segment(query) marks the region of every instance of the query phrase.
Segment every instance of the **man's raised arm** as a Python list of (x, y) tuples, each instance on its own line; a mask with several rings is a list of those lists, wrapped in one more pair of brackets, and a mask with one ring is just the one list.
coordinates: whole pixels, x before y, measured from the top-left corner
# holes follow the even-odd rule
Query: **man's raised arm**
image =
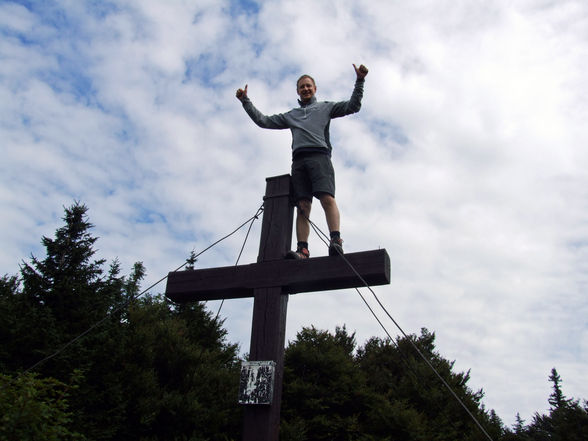
[(353, 92), (349, 100), (336, 103), (335, 104), (331, 112), (331, 117), (334, 118), (345, 116), (357, 112), (361, 109), (361, 102), (363, 95), (363, 89), (365, 78), (368, 73), (368, 69), (363, 64), (358, 67), (354, 64), (353, 65), (356, 75), (356, 80)]
[(273, 129), (284, 129), (288, 128), (286, 120), (282, 114), (278, 114), (270, 116), (267, 116), (261, 113), (253, 104), (247, 95), (248, 84), (247, 83), (243, 89), (238, 89), (236, 92), (236, 96), (242, 104), (244, 109), (255, 124), (262, 128)]

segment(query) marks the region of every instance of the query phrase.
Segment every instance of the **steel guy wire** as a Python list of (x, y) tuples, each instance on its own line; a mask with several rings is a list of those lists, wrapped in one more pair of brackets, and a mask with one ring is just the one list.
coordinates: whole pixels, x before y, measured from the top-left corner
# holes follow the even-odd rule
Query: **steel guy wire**
[[(263, 204), (262, 204), (255, 215), (247, 221), (251, 223), (250, 224), (248, 229), (243, 243), (241, 247), (240, 251), (236, 260), (235, 266), (237, 266), (239, 262), (243, 252), (250, 233), (252, 228), (253, 224), (255, 221), (263, 211)], [(222, 299), (218, 310), (215, 318), (215, 322), (217, 320), (220, 314), (221, 309), (224, 303), (225, 299)]]
[[(60, 354), (73, 344), (91, 332), (102, 324), (118, 311), (128, 307), (131, 301), (144, 295), (160, 283), (167, 279), (167, 274), (151, 285), (136, 296), (131, 296), (120, 306), (110, 311), (107, 315), (84, 331), (69, 341), (56, 351), (42, 359), (20, 373), (15, 379), (31, 371)], [(247, 224), (257, 219), (263, 210), (263, 203), (253, 216), (248, 219), (228, 234), (219, 239), (204, 249), (193, 257), (195, 259), (221, 242), (234, 234)], [(184, 263), (171, 272), (176, 272), (183, 268), (188, 263), (186, 260)], [(247, 235), (248, 236), (251, 228), (251, 224)], [(240, 259), (241, 254), (240, 252), (239, 257)]]
[[(406, 333), (382, 303), (374, 291), (339, 249), (337, 251), (339, 255), (359, 279), (372, 294), (378, 304), (405, 338), (407, 339), (413, 348), (458, 402), (486, 437), (491, 441), (494, 441), (478, 420), (459, 397), (453, 389), (441, 375), (431, 362), (422, 352), (415, 343)], [(326, 243), (327, 235), (305, 214), (303, 210), (298, 209), (308, 221), (322, 241)], [(381, 325), (388, 336), (391, 336), (380, 321), (375, 315), (371, 307), (368, 307), (380, 325)], [(366, 305), (368, 304), (360, 293), (360, 296)], [(356, 287), (358, 294), (360, 292)]]

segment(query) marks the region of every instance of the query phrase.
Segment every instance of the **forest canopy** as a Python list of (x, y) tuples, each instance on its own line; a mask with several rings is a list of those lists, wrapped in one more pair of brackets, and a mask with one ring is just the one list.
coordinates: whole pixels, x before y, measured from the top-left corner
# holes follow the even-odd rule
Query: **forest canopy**
[[(121, 265), (115, 258), (111, 263), (95, 258), (95, 241), (86, 205), (76, 203), (65, 209), (63, 223), (52, 238), (41, 238), (47, 255), (22, 262), (19, 275), (3, 275), (0, 283), (0, 440), (240, 440), (242, 409), (236, 401), (241, 360), (237, 345), (229, 342), (222, 322), (200, 303), (176, 305), (161, 296), (139, 295), (145, 268), (139, 260), (128, 275), (121, 275)], [(588, 440), (588, 403), (564, 395), (563, 381), (554, 367), (545, 379), (552, 384), (548, 414), (536, 413), (528, 425), (517, 415), (515, 426), (506, 428), (497, 414), (482, 404), (484, 391), (469, 389), (470, 372), (455, 372), (454, 364), (436, 351), (434, 332), (422, 328), (421, 334), (389, 339), (374, 337), (360, 345), (344, 326), (331, 332), (310, 326), (302, 328), (286, 348), (280, 440), (478, 440), (490, 437), (495, 440)], [(473, 415), (477, 424), (414, 350), (415, 345), (423, 353)]]

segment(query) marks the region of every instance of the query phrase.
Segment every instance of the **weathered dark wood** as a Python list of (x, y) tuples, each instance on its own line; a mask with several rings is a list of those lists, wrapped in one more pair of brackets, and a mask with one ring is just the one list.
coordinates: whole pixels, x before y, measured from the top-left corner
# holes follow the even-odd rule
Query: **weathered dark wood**
[[(253, 316), (250, 351), (250, 361), (267, 361), (272, 360), (276, 362), (274, 393), (271, 405), (252, 405), (244, 407), (243, 441), (274, 441), (278, 440), (282, 387), (286, 320), (288, 295), (296, 293), (358, 287), (363, 286), (364, 281), (371, 285), (390, 284), (390, 263), (388, 255), (384, 249), (331, 257), (322, 257), (305, 260), (285, 260), (284, 256), (290, 248), (292, 237), (293, 208), (290, 202), (290, 175), (267, 178), (259, 254), (255, 264), (168, 273), (166, 296), (176, 302), (182, 302), (249, 297), (254, 296)], [(357, 272), (351, 269), (350, 264)]]
[[(284, 294), (280, 285), (261, 285), (253, 291), (254, 299), (252, 327), (249, 359), (253, 361), (260, 360), (272, 360), (276, 362), (276, 367), (273, 399), (270, 406), (245, 406), (244, 413), (242, 441), (277, 441), (279, 436), (279, 427), (281, 403), (284, 356), (285, 335), (288, 295)], [(266, 190), (258, 260), (259, 264), (276, 259), (282, 259), (291, 246), (293, 215), (293, 207), (290, 202), (290, 175), (285, 175), (266, 179)]]
[(246, 441), (259, 441), (264, 440), (273, 441), (278, 439), (283, 376), (284, 352), (286, 321), (288, 295), (282, 294), (280, 287), (262, 288), (255, 289), (254, 298), (253, 317), (249, 360), (272, 360), (276, 362), (276, 367), (274, 383), (274, 393), (271, 406), (246, 406), (244, 410), (243, 430), (242, 439)]
[(385, 249), (378, 250), (346, 254), (345, 258), (349, 264), (342, 257), (319, 257), (306, 260), (273, 260), (254, 264), (169, 273), (166, 294), (174, 302), (198, 301), (252, 297), (254, 289), (260, 287), (282, 287), (282, 293), (293, 294), (304, 292), (343, 289), (364, 285), (349, 265), (351, 265), (370, 286), (390, 284), (390, 259)]
[(264, 208), (259, 251), (258, 262), (262, 262), (270, 260), (282, 259), (286, 253), (290, 250), (292, 238), (293, 208), (290, 202), (290, 175), (284, 175), (271, 178), (266, 178), (266, 193), (264, 199)]

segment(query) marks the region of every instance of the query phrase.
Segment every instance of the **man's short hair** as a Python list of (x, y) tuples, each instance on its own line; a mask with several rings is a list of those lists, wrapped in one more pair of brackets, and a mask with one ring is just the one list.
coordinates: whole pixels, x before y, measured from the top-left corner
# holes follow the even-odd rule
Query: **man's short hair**
[(304, 74), (298, 78), (297, 83), (297, 88), (298, 86), (300, 81), (305, 78), (309, 78), (312, 82), (315, 87), (316, 87), (316, 83), (314, 79), (314, 78), (307, 74)]

